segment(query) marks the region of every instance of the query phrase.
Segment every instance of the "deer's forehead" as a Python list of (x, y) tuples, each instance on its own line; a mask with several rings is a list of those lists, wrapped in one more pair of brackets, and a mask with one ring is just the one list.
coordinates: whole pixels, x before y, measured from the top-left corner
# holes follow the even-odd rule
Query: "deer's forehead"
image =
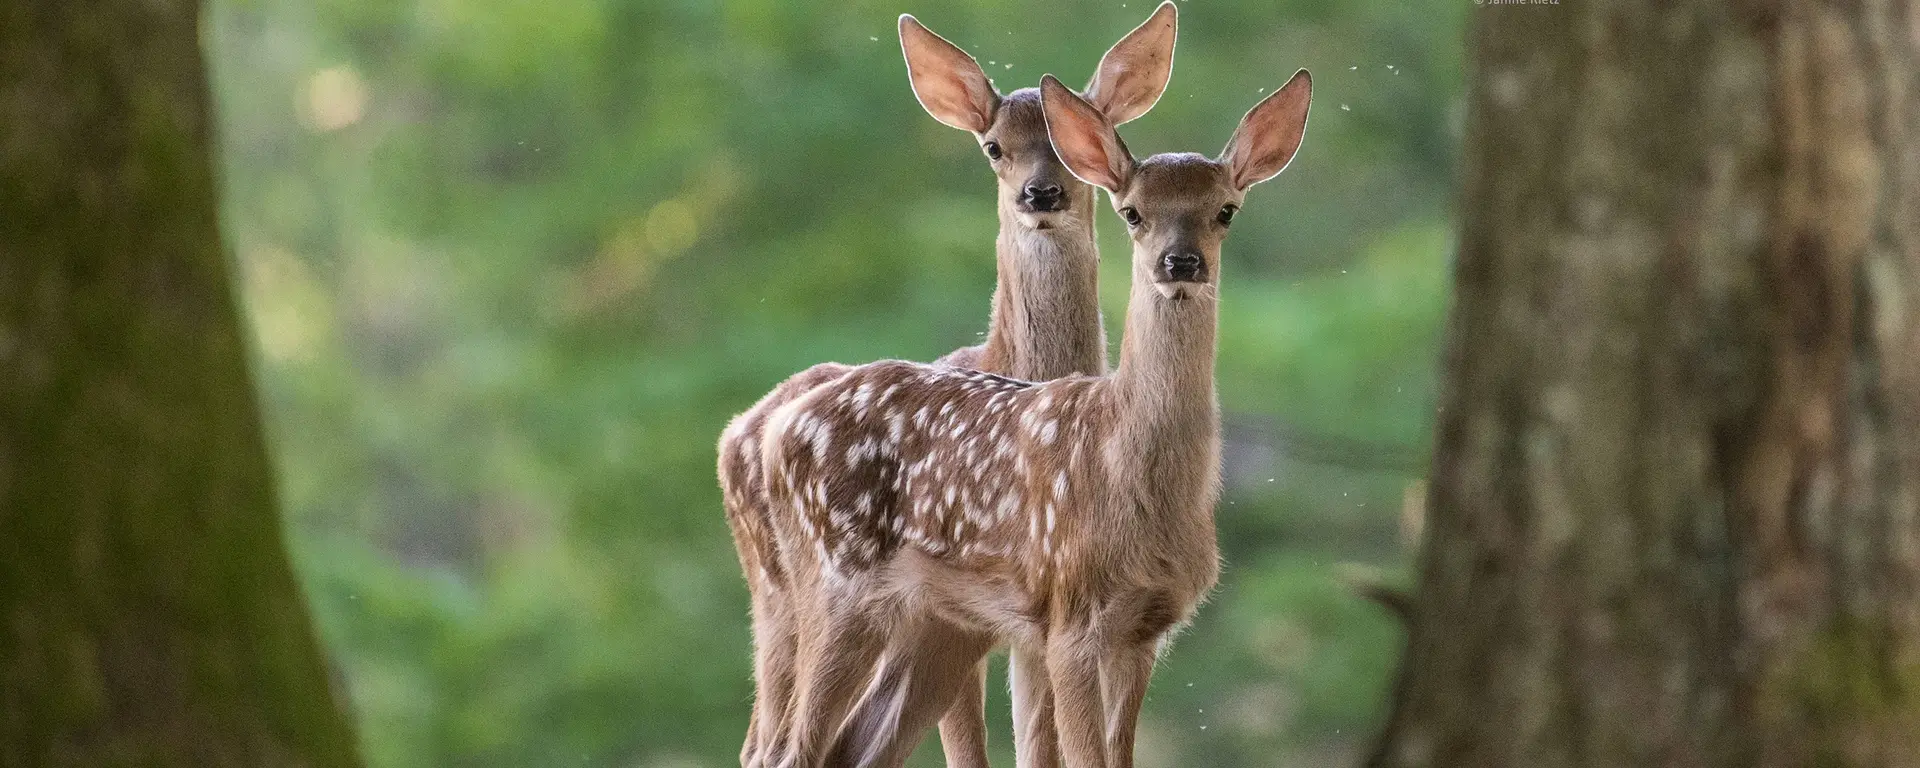
[(1023, 88), (1005, 96), (998, 109), (988, 135), (1006, 145), (1033, 146), (1048, 144), (1045, 118), (1038, 89), (1034, 88)]
[(1127, 201), (1131, 204), (1163, 205), (1185, 207), (1210, 206), (1228, 193), (1225, 168), (1196, 153), (1170, 153), (1152, 156), (1140, 162), (1127, 191)]

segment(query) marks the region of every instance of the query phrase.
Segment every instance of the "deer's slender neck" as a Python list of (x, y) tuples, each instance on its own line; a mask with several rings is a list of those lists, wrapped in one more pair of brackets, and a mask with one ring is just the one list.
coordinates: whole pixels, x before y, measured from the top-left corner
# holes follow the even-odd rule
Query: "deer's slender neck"
[(1150, 276), (1137, 270), (1133, 278), (1118, 367), (1109, 381), (1118, 407), (1116, 436), (1149, 452), (1166, 452), (1170, 456), (1208, 457), (1217, 453), (1219, 422), (1214, 373), (1217, 329), (1217, 299), (1211, 286), (1180, 300), (1161, 297)]
[(998, 275), (982, 366), (1021, 379), (1043, 381), (1073, 374), (1101, 375), (1106, 372), (1106, 340), (1098, 304), (1098, 258), (1091, 204), (1076, 204), (1065, 220), (1049, 230), (1035, 230), (1025, 225), (1003, 204), (1000, 210), (1000, 233), (996, 243)]

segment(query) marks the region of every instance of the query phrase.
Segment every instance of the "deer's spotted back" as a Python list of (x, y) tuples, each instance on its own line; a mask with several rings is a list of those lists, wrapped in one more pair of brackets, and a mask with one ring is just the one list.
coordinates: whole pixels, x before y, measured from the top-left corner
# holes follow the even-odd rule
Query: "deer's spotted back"
[(814, 387), (845, 374), (851, 367), (831, 362), (812, 367), (784, 381), (751, 408), (735, 417), (723, 432), (718, 448), (719, 463), (718, 472), (723, 501), (730, 525), (742, 548), (743, 567), (749, 580), (756, 581), (770, 589), (784, 585), (786, 578), (767, 507), (760, 442), (765, 421), (779, 408), (802, 396)]
[(1061, 510), (1098, 461), (1086, 400), (1094, 391), (1091, 379), (1071, 378), (1038, 384), (970, 370), (888, 361), (864, 366), (815, 389), (769, 418), (766, 434), (766, 479), (776, 515), (792, 515), (825, 572), (848, 574), (871, 568), (906, 546), (947, 560), (1033, 562), (1042, 571), (1064, 554)]

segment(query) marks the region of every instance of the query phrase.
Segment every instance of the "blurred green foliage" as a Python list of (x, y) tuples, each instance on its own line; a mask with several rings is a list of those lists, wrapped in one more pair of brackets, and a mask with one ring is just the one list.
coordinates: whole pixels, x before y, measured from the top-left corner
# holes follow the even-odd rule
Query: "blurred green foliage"
[[(926, 117), (907, 88), (893, 20), (907, 10), (975, 54), (1006, 91), (1051, 73), (1082, 83), (1105, 47), (1147, 15), (1151, 2), (790, 3), (767, 0), (221, 0), (206, 26), (219, 97), (227, 230), (242, 265), (293, 546), (375, 766), (717, 766), (734, 764), (751, 694), (745, 594), (717, 497), (712, 448), (724, 421), (787, 375), (820, 360), (929, 359), (978, 339), (993, 281), (993, 180), (969, 138)], [(1143, 725), (1143, 766), (1313, 764), (1361, 749), (1378, 716), (1400, 635), (1387, 616), (1344, 591), (1335, 565), (1354, 561), (1401, 569), (1402, 489), (1423, 474), (1448, 261), (1448, 204), (1465, 4), (1411, 5), (1373, 0), (1184, 1), (1173, 86), (1153, 112), (1122, 130), (1136, 151), (1217, 150), (1247, 107), (1301, 66), (1315, 70), (1316, 106), (1304, 151), (1285, 176), (1256, 190), (1226, 249), (1219, 387), (1228, 419), (1227, 491), (1219, 513), (1227, 564), (1221, 587), (1156, 675)], [(1105, 310), (1117, 345), (1127, 279), (1122, 227), (1102, 211)], [(1004, 694), (996, 684), (991, 707), (998, 764), (1010, 765)]]

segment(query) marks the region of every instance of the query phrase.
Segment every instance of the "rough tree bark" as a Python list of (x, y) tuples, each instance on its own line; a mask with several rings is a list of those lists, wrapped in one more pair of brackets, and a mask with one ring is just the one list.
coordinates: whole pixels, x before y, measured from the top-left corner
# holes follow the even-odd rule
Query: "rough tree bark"
[(1920, 230), (1920, 19), (1905, 1), (1566, 0), (1559, 4), (1475, 8), (1460, 245), (1423, 552), (1407, 656), (1374, 767), (1558, 768), (1562, 766), (1920, 766)]
[(198, 44), (198, 6), (189, 0), (10, 0), (0, 4), (0, 766), (349, 766), (357, 763), (352, 736), (333, 698), (307, 614), (284, 552), (264, 444), (216, 220), (207, 89)]

